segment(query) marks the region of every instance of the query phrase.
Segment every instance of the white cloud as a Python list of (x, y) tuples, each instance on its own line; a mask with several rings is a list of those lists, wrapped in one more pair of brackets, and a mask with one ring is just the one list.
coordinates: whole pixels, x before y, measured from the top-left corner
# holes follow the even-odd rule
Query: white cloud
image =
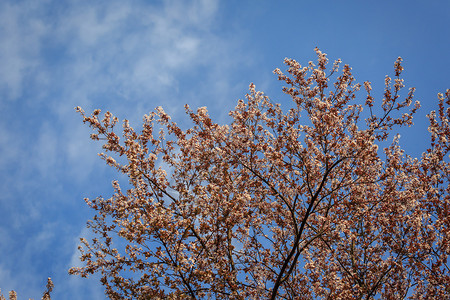
[(0, 5), (0, 61), (2, 66), (0, 69), (0, 93), (1, 99), (6, 99), (10, 100), (15, 99), (21, 96), (24, 85), (24, 78), (29, 74), (31, 69), (36, 68), (38, 64), (38, 58), (40, 47), (40, 40), (47, 30), (46, 26), (42, 20), (32, 12), (36, 9), (35, 5), (31, 5), (21, 6), (15, 3), (2, 2)]
[(59, 155), (61, 151), (58, 146), (58, 142), (57, 129), (52, 127), (48, 122), (44, 122), (41, 127), (38, 134), (38, 138), (35, 144), (33, 145), (35, 149), (31, 152), (35, 155), (30, 158), (35, 162), (36, 166), (39, 171), (41, 176), (45, 177), (54, 176), (55, 171), (57, 166)]
[(4, 121), (0, 120), (0, 144), (2, 148), (0, 159), (0, 170), (5, 172), (10, 167), (10, 163), (19, 155), (20, 143), (13, 135), (11, 131), (7, 129), (6, 124), (4, 124)]
[(72, 243), (73, 247), (72, 253), (69, 264), (67, 266), (68, 269), (72, 267), (81, 267), (85, 265), (80, 261), (80, 256), (81, 254), (79, 250), (78, 251), (78, 247), (80, 244), (80, 238), (85, 238), (89, 240), (93, 237), (92, 235), (92, 231), (88, 228), (87, 227), (83, 227), (79, 234), (76, 238), (74, 238)]
[(101, 5), (79, 5), (78, 1), (68, 15), (58, 21), (59, 27), (56, 31), (56, 38), (66, 44), (70, 54), (75, 60), (68, 66), (71, 70), (75, 81), (88, 79), (97, 81), (101, 79), (107, 80), (103, 84), (118, 84), (123, 88), (135, 89), (139, 85), (145, 83), (149, 90), (165, 87), (171, 82), (163, 79), (152, 84), (154, 79), (163, 78), (173, 78), (179, 69), (203, 64), (201, 53), (204, 49), (201, 44), (207, 45), (210, 34), (207, 29), (214, 10), (214, 1), (203, 2), (195, 1), (191, 3), (178, 1), (165, 1), (162, 8), (143, 4), (137, 5), (127, 2), (110, 1), (107, 6)]

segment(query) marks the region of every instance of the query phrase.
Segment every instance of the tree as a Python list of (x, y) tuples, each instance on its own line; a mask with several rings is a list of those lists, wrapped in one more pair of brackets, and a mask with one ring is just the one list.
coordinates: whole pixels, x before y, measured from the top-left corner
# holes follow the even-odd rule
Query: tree
[[(450, 90), (438, 95), (438, 111), (429, 113), (431, 140), (430, 146), (418, 160), (403, 153), (394, 129), (413, 125), (412, 118), (420, 105), (413, 101), (414, 87), (401, 99), (403, 88), (401, 57), (394, 64), (394, 80), (386, 75), (384, 96), (380, 104), (371, 95), (371, 82), (364, 82), (365, 95), (363, 102), (358, 95), (361, 85), (356, 83), (348, 64), (339, 71), (341, 61), (337, 60), (327, 71), (328, 59), (319, 49), (315, 49), (318, 59), (304, 67), (294, 60), (286, 58), (287, 74), (277, 69), (273, 72), (285, 83), (284, 92), (292, 98), (291, 108), (283, 110), (251, 84), (245, 101), (239, 100), (235, 109), (229, 113), (232, 119), (231, 125), (220, 125), (212, 121), (204, 106), (195, 112), (186, 105), (186, 112), (194, 125), (183, 131), (160, 107), (144, 117), (142, 131), (136, 132), (126, 119), (123, 123), (123, 143), (114, 131), (119, 120), (107, 111), (102, 119), (97, 109), (88, 117), (80, 107), (75, 108), (94, 131), (90, 138), (104, 141), (102, 159), (129, 178), (129, 188), (124, 192), (117, 181), (113, 181), (114, 195), (110, 198), (84, 199), (98, 214), (87, 224), (97, 236), (91, 241), (82, 238), (81, 259), (86, 266), (71, 269), (69, 273), (84, 276), (101, 272), (101, 281), (109, 298), (155, 299), (160, 298), (183, 299), (377, 299), (450, 299), (450, 272), (447, 260), (450, 250), (449, 142)], [(378, 146), (382, 144), (388, 145), (382, 150)], [(386, 142), (393, 137), (392, 145)]]

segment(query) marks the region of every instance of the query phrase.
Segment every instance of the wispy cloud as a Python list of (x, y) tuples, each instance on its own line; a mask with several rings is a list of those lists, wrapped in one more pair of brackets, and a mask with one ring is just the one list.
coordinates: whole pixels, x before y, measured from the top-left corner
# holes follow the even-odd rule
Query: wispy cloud
[(29, 2), (28, 5), (20, 5), (14, 2), (2, 2), (0, 5), (0, 35), (1, 39), (0, 48), (0, 59), (2, 66), (0, 69), (0, 94), (1, 98), (0, 103), (6, 100), (12, 100), (16, 99), (22, 95), (26, 84), (27, 77), (33, 69), (37, 68), (39, 64), (39, 57), (40, 53), (41, 39), (48, 30), (39, 13), (35, 14), (39, 8), (36, 3)]

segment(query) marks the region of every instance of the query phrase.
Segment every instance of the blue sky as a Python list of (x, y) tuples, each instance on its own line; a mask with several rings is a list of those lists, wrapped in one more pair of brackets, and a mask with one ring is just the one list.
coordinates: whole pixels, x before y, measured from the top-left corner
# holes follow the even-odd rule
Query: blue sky
[(405, 85), (417, 87), (416, 99), (421, 101), (423, 109), (417, 115), (414, 129), (402, 133), (401, 144), (412, 154), (420, 154), (424, 149), (427, 138), (427, 120), (425, 116), (436, 104), (437, 94), (450, 87), (450, 25), (450, 2), (446, 0), (372, 1), (244, 1), (228, 0), (160, 1), (14, 0), (0, 0), (0, 288), (4, 292), (15, 288), (21, 299), (40, 298), (48, 275), (55, 282), (54, 299), (104, 299), (103, 291), (97, 279), (81, 279), (67, 274), (67, 270), (77, 263), (77, 245), (79, 236), (89, 237), (84, 223), (94, 215), (83, 202), (84, 197), (111, 196), (111, 181), (119, 177), (96, 156), (101, 147), (89, 139), (89, 130), (72, 108), (79, 105), (89, 112), (96, 108), (111, 111), (121, 119), (125, 117), (138, 127), (143, 115), (161, 104), (179, 124), (185, 121), (183, 105), (187, 103), (192, 107), (206, 106), (217, 121), (227, 122), (227, 113), (246, 92), (251, 81), (277, 103), (290, 101), (280, 92), (281, 84), (271, 72), (276, 68), (284, 69), (283, 62), (284, 57), (294, 58), (302, 64), (315, 59), (313, 48), (317, 46), (333, 60), (339, 58), (351, 66), (358, 81), (372, 80), (375, 96), (382, 93), (384, 76), (392, 73), (394, 60), (399, 56), (404, 57)]

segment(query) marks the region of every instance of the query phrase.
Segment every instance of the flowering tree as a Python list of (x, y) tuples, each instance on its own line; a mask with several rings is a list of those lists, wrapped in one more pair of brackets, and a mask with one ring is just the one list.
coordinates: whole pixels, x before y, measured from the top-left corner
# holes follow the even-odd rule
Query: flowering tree
[[(95, 132), (90, 138), (105, 141), (101, 158), (129, 178), (129, 186), (125, 192), (117, 181), (113, 182), (114, 194), (110, 199), (98, 198), (85, 201), (98, 213), (88, 224), (97, 237), (90, 241), (82, 238), (81, 259), (86, 265), (69, 271), (83, 277), (98, 272), (110, 298), (155, 299), (159, 298), (186, 299), (399, 299), (450, 299), (450, 270), (447, 260), (450, 250), (450, 191), (449, 184), (450, 90), (438, 96), (438, 111), (429, 113), (431, 144), (419, 160), (404, 154), (394, 130), (400, 126), (412, 126), (412, 117), (420, 105), (413, 101), (414, 88), (402, 99), (400, 95), (403, 87), (401, 57), (395, 63), (395, 78), (386, 77), (384, 97), (379, 103), (371, 96), (371, 82), (364, 82), (365, 98), (358, 103), (357, 93), (362, 85), (356, 83), (348, 64), (339, 71), (341, 61), (337, 61), (328, 69), (327, 55), (316, 49), (318, 61), (303, 67), (294, 60), (286, 59), (287, 72), (273, 71), (287, 85), (282, 90), (293, 99), (291, 107), (284, 110), (251, 85), (245, 101), (239, 100), (231, 114), (231, 125), (220, 125), (212, 121), (204, 107), (193, 112), (186, 104), (186, 112), (194, 125), (183, 131), (160, 107), (144, 117), (143, 129), (138, 133), (124, 120), (122, 142), (114, 130), (119, 120), (108, 112), (101, 118), (99, 109), (88, 117), (80, 107), (76, 108)], [(387, 140), (391, 135), (394, 142), (382, 150), (377, 145)]]

